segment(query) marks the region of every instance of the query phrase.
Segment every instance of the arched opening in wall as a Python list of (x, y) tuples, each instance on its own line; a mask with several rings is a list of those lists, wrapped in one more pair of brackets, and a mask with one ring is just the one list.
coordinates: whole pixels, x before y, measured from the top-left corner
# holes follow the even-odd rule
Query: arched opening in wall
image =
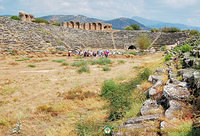
[(73, 28), (74, 28), (74, 22), (72, 21), (70, 21), (70, 27)]
[(128, 49), (135, 49), (137, 48), (133, 45), (131, 45), (131, 47), (130, 45)]
[(104, 26), (104, 30), (107, 30), (108, 28), (108, 26)]
[(92, 23), (92, 30), (96, 30), (96, 23)]
[(89, 25), (89, 30), (91, 30), (91, 23), (87, 24)]
[(76, 22), (76, 28), (79, 29), (80, 29), (80, 23), (78, 22)]
[(100, 23), (98, 23), (98, 30), (102, 30), (102, 24)]
[(29, 16), (27, 15), (25, 15), (26, 21), (29, 21)]
[(81, 29), (85, 30), (86, 28), (85, 22), (83, 25), (83, 28)]

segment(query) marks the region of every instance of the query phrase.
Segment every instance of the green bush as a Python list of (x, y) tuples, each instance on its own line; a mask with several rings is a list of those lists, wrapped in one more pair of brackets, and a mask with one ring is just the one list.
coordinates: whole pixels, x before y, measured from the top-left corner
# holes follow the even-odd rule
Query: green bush
[(16, 16), (11, 16), (10, 18), (14, 20), (21, 20), (20, 17)]
[(60, 26), (60, 23), (58, 22), (57, 22), (52, 25), (59, 26)]
[(132, 25), (125, 27), (124, 30), (141, 30), (140, 26), (136, 24), (132, 24)]
[(133, 89), (135, 89), (137, 85), (142, 83), (144, 80), (148, 79), (148, 78), (151, 73), (149, 69), (144, 69), (144, 71), (140, 73), (137, 77), (127, 82), (120, 84), (115, 83), (113, 80), (105, 80), (101, 90), (101, 97), (103, 97), (109, 100), (110, 104), (109, 108), (110, 112), (109, 119), (113, 121), (116, 120), (121, 119), (131, 107), (131, 105), (133, 101), (132, 97)]
[(172, 56), (172, 54), (169, 54), (165, 56), (165, 61), (169, 61)]
[(138, 39), (137, 37), (137, 42), (139, 46), (140, 49), (148, 49), (151, 43), (151, 39), (145, 34), (140, 34), (142, 35), (139, 35)]
[(63, 66), (67, 66), (70, 65), (66, 62), (63, 62), (62, 64)]
[(190, 33), (190, 35), (200, 35), (199, 31), (197, 30), (191, 30)]
[(35, 18), (37, 19), (33, 20), (33, 22), (38, 23), (42, 23), (49, 24), (49, 22), (47, 20), (39, 18)]
[(66, 60), (60, 59), (58, 60), (52, 60), (52, 62), (62, 63)]
[(81, 74), (84, 72), (85, 72), (89, 73), (90, 71), (89, 67), (87, 65), (83, 65), (85, 66), (81, 66), (78, 70), (78, 73)]
[(87, 64), (87, 62), (83, 60), (75, 62), (74, 61), (71, 65), (71, 66), (76, 67), (78, 67), (83, 66)]
[(162, 46), (161, 48), (160, 46), (160, 50), (166, 50), (166, 46)]
[(118, 64), (124, 64), (126, 62), (123, 60), (118, 60)]
[(153, 28), (152, 27), (151, 32), (159, 32), (159, 29), (155, 28)]
[(29, 64), (28, 67), (35, 68), (37, 66), (34, 64)]
[(23, 58), (19, 59), (14, 60), (16, 61), (22, 61), (31, 60), (28, 58)]
[(191, 48), (190, 44), (184, 44), (186, 45), (182, 45), (180, 48), (180, 50), (184, 53), (192, 50), (192, 46)]
[(103, 67), (103, 71), (110, 71), (111, 70), (108, 66), (104, 66), (106, 67)]
[(97, 65), (95, 64), (102, 65), (111, 64), (111, 60), (107, 58), (101, 58), (97, 60), (89, 60), (88, 62), (93, 65)]
[(181, 32), (181, 30), (175, 27), (165, 27), (160, 30), (163, 32), (170, 33), (177, 32)]

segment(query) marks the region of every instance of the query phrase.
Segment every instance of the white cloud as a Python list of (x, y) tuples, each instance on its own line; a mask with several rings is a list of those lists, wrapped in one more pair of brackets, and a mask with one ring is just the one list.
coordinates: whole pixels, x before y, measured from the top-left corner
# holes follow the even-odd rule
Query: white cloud
[(171, 7), (174, 8), (184, 8), (188, 6), (190, 6), (196, 4), (197, 0), (163, 0), (164, 4), (166, 4)]
[[(125, 0), (127, 1), (121, 0), (28, 0), (30, 1), (24, 0), (19, 0), (22, 6), (23, 7), (31, 7), (27, 9), (29, 11), (25, 11), (34, 14), (35, 14), (39, 16), (43, 15), (58, 14), (72, 15), (76, 15), (80, 14), (88, 16), (100, 18), (107, 19), (124, 16), (126, 17), (130, 17), (136, 15), (138, 16), (144, 13), (144, 0), (134, 0), (134, 2), (131, 0)], [(22, 8), (25, 9), (26, 9), (26, 8)]]

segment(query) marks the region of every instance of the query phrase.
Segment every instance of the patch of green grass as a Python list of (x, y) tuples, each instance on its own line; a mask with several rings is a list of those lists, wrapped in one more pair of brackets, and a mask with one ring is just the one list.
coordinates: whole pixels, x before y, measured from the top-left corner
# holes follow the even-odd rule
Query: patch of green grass
[(139, 69), (139, 66), (134, 66), (133, 69)]
[(72, 63), (71, 66), (75, 67), (79, 67), (82, 66), (87, 65), (87, 62), (83, 60), (79, 61), (77, 61)]
[(63, 44), (63, 41), (57, 40), (56, 40), (59, 44)]
[(114, 82), (113, 80), (105, 80), (101, 90), (101, 96), (109, 100), (110, 104), (109, 109), (110, 112), (109, 119), (113, 121), (118, 120), (124, 117), (126, 113), (126, 112), (130, 110), (133, 102), (133, 96), (132, 98), (133, 91), (136, 87), (136, 85), (140, 84), (144, 81), (147, 80), (151, 72), (150, 70), (146, 68), (143, 71), (138, 74), (136, 78), (130, 80), (130, 81), (119, 84)]
[(70, 65), (66, 62), (63, 62), (62, 65), (63, 66), (67, 66)]
[(66, 60), (60, 59), (56, 60), (52, 60), (52, 62), (62, 63)]
[(28, 67), (35, 68), (37, 66), (34, 64), (29, 64)]
[(11, 102), (9, 101), (0, 101), (0, 106), (4, 104), (7, 104)]
[(113, 131), (116, 126), (113, 125), (112, 122), (96, 122), (92, 121), (80, 120), (78, 124), (77, 122), (77, 135), (82, 136), (103, 136), (105, 135), (104, 130), (105, 127), (110, 127)]
[(23, 58), (19, 59), (14, 60), (16, 61), (22, 61), (31, 60), (28, 58)]
[(98, 65), (102, 65), (111, 64), (111, 60), (107, 58), (101, 58), (97, 60), (89, 60), (88, 62), (93, 65), (98, 64)]
[(103, 71), (110, 71), (111, 70), (108, 66), (104, 66), (106, 67), (103, 67)]
[(82, 66), (77, 70), (79, 74), (82, 74), (84, 72), (89, 73), (90, 71), (89, 67), (87, 65), (83, 65), (85, 66)]
[(169, 54), (165, 56), (165, 61), (169, 61), (172, 56), (172, 54)]
[(124, 54), (128, 54), (137, 55), (137, 53), (132, 51), (125, 51)]
[(118, 64), (123, 64), (127, 61), (122, 60), (118, 60)]

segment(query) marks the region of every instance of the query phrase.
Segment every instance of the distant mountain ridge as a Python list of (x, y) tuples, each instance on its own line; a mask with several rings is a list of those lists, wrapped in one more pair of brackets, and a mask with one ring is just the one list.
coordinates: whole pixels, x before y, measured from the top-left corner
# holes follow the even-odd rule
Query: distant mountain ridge
[(191, 26), (183, 24), (175, 23), (170, 23), (164, 22), (153, 20), (143, 18), (141, 17), (135, 16), (133, 17), (132, 18), (132, 19), (137, 21), (143, 24), (147, 27), (152, 28), (157, 28), (170, 27), (174, 27), (178, 28), (182, 30), (195, 29), (200, 31), (200, 27)]
[(132, 19), (126, 18), (119, 18), (111, 20), (103, 20), (94, 18), (90, 18), (82, 15), (73, 16), (75, 15), (48, 15), (50, 16), (39, 17), (45, 19), (49, 21), (50, 20), (57, 20), (59, 22), (69, 21), (71, 20), (78, 21), (82, 23), (87, 22), (102, 22), (112, 24), (113, 29), (117, 29), (122, 30), (127, 26), (134, 24), (136, 24), (140, 26), (143, 30), (149, 30), (149, 28), (148, 28), (142, 24)]

